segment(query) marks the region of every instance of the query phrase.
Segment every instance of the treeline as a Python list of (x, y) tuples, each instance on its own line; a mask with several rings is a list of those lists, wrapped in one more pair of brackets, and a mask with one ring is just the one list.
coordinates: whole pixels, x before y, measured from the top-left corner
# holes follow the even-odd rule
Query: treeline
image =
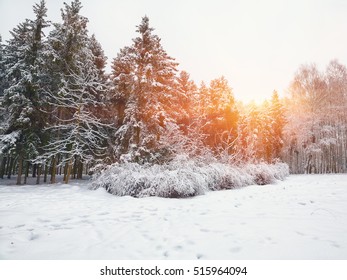
[(287, 112), (287, 124), (285, 128), (284, 139), (283, 160), (289, 164), (292, 173), (347, 173), (347, 68), (334, 59), (329, 64), (324, 72), (319, 71), (314, 64), (301, 66), (297, 72), (289, 88), (289, 94), (285, 101)]
[[(301, 162), (310, 158), (301, 141), (294, 142), (301, 158), (293, 158), (293, 152), (288, 147), (293, 145), (288, 133), (296, 115), (295, 104), (297, 88), (293, 87), (293, 94), (283, 102), (274, 91), (272, 98), (260, 106), (253, 104), (246, 106), (235, 101), (231, 87), (223, 76), (207, 84), (196, 85), (187, 72), (177, 70), (178, 63), (166, 53), (159, 38), (150, 26), (148, 17), (144, 17), (136, 29), (138, 37), (134, 38), (132, 44), (121, 49), (113, 60), (111, 74), (105, 74), (106, 58), (100, 44), (94, 36), (89, 35), (87, 27), (88, 19), (80, 14), (82, 6), (79, 0), (73, 0), (70, 5), (65, 3), (61, 12), (62, 23), (52, 23), (46, 19), (47, 11), (44, 0), (33, 6), (35, 18), (21, 23), (11, 31), (11, 38), (6, 42), (0, 44), (0, 179), (17, 173), (17, 184), (25, 183), (29, 173), (37, 177), (37, 184), (41, 179), (55, 183), (57, 174), (64, 175), (64, 181), (68, 182), (69, 178), (80, 178), (92, 168), (98, 168), (116, 162), (134, 162), (142, 164), (161, 164), (169, 162), (178, 155), (185, 154), (192, 158), (213, 159), (227, 163), (238, 164), (246, 162), (272, 162), (282, 158), (289, 162), (294, 172), (304, 172)], [(341, 129), (345, 119), (341, 116), (339, 121)], [(319, 159), (312, 154), (311, 163)], [(339, 154), (346, 153), (345, 147)], [(46, 36), (48, 26), (51, 30)], [(331, 155), (327, 154), (322, 161)]]

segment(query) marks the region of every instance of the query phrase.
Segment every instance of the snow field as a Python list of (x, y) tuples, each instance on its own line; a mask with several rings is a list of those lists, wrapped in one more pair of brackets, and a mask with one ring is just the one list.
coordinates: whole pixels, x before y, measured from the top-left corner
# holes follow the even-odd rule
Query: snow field
[(101, 188), (95, 191), (89, 190), (89, 182), (35, 186), (0, 186), (0, 259), (7, 259), (347, 259), (347, 175), (296, 175), (272, 185), (260, 186), (253, 185), (243, 188), (213, 192), (208, 192), (204, 195), (183, 199), (169, 199), (157, 197), (134, 198), (129, 196), (120, 197), (111, 195)]

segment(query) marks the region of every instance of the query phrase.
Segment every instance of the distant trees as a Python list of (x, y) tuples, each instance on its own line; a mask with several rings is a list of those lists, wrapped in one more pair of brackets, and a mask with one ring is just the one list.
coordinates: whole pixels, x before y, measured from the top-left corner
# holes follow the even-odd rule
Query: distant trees
[(346, 112), (347, 108), (347, 72), (346, 67), (335, 60), (330, 62), (324, 73), (320, 72), (314, 64), (301, 66), (295, 76), (291, 84), (288, 98), (286, 101), (288, 123), (285, 130), (285, 145), (283, 153), (283, 159), (288, 162), (293, 173), (324, 173), (347, 172), (346, 152), (347, 116)]
[(211, 81), (209, 87), (205, 87), (205, 83), (201, 85), (199, 92), (197, 104), (198, 108), (196, 111), (197, 115), (196, 118), (200, 119), (199, 125), (201, 126), (201, 133), (205, 136), (204, 143), (207, 146), (217, 155), (221, 155), (225, 153), (228, 155), (233, 154), (234, 142), (237, 138), (237, 129), (239, 114), (233, 94), (232, 90), (224, 76)]
[(238, 138), (236, 142), (236, 149), (238, 156), (238, 160), (243, 161), (264, 161), (270, 163), (281, 158), (281, 151), (283, 144), (283, 131), (285, 124), (285, 111), (283, 103), (279, 98), (278, 93), (274, 91), (270, 101), (265, 101), (262, 105), (251, 104), (242, 109), (241, 115), (238, 125)]

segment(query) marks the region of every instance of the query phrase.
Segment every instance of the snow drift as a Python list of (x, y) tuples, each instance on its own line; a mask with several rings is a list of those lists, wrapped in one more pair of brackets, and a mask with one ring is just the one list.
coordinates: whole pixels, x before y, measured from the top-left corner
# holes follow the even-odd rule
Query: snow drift
[(203, 194), (208, 191), (237, 188), (254, 184), (263, 185), (272, 183), (278, 180), (282, 180), (289, 175), (289, 169), (286, 163), (264, 164), (250, 164), (243, 166), (233, 166), (229, 164), (215, 162), (209, 163), (205, 163), (192, 160), (185, 160), (180, 157), (171, 162), (163, 165), (142, 165), (135, 163), (120, 163), (111, 165), (105, 170), (94, 176), (91, 189), (105, 188), (110, 193), (119, 196), (124, 196), (129, 195), (134, 197), (155, 196), (172, 198), (189, 197)]

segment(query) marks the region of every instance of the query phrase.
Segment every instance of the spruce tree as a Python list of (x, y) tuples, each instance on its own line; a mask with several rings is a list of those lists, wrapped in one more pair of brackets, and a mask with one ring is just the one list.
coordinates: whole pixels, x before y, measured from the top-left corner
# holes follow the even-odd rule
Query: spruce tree
[(161, 44), (161, 39), (156, 35), (152, 33), (154, 29), (149, 26), (149, 19), (145, 16), (135, 31), (140, 35), (134, 39), (132, 46), (123, 48), (114, 60), (112, 67), (112, 78), (115, 90), (114, 95), (119, 102), (118, 111), (118, 119), (119, 127), (116, 134), (116, 153), (118, 158), (126, 160), (141, 162), (149, 161), (164, 160), (166, 156), (168, 144), (162, 138), (168, 129), (176, 131), (180, 133), (176, 118), (179, 113), (177, 106), (181, 97), (181, 93), (176, 90), (176, 71), (177, 63), (166, 53)]
[(177, 112), (179, 113), (176, 117), (179, 125), (182, 130), (186, 133), (188, 133), (188, 129), (190, 125), (194, 122), (194, 116), (195, 112), (194, 110), (196, 106), (197, 91), (197, 87), (193, 80), (190, 79), (190, 74), (185, 71), (181, 71), (177, 79), (177, 89), (181, 96), (182, 97), (178, 100), (177, 107), (178, 105)]
[[(55, 167), (59, 164), (65, 166), (65, 183), (69, 181), (73, 166), (78, 166), (80, 177), (83, 164), (93, 162), (104, 156), (105, 147), (103, 146), (106, 136), (103, 123), (95, 115), (95, 108), (100, 105), (105, 87), (102, 65), (98, 65), (99, 61), (95, 50), (96, 40), (88, 36), (87, 24), (88, 19), (79, 14), (82, 6), (79, 0), (75, 0), (69, 5), (65, 3), (62, 11), (63, 24), (54, 24), (54, 28), (48, 38), (49, 50), (47, 54), (47, 59), (50, 63), (49, 71), (51, 81), (45, 90), (49, 100), (52, 119), (47, 129), (50, 133), (49, 143), (43, 147), (45, 151), (40, 160), (52, 159), (52, 171), (51, 183), (55, 182)], [(98, 53), (102, 54), (99, 48)]]
[(208, 89), (201, 88), (200, 93), (201, 103), (204, 111), (205, 119), (203, 126), (203, 130), (206, 137), (205, 143), (209, 147), (217, 154), (223, 153), (232, 154), (233, 152), (233, 143), (237, 136), (238, 110), (237, 112), (235, 101), (232, 90), (228, 84), (228, 81), (223, 77), (212, 80)]
[(5, 47), (2, 42), (2, 38), (0, 34), (0, 101), (1, 101), (4, 94), (4, 91), (6, 87), (5, 71), (4, 54), (4, 47)]
[(18, 171), (17, 184), (21, 184), (21, 179), (24, 161), (28, 161), (34, 159), (39, 153), (38, 148), (41, 144), (41, 136), (43, 124), (43, 119), (40, 112), (41, 100), (41, 72), (42, 66), (45, 62), (42, 58), (43, 48), (42, 37), (43, 33), (43, 29), (49, 25), (45, 18), (47, 10), (45, 6), (45, 2), (41, 0), (40, 4), (35, 4), (33, 8), (36, 18), (33, 20), (27, 20), (17, 26), (11, 33), (12, 37), (8, 42), (5, 48), (5, 56), (4, 60), (5, 76), (7, 83), (4, 93), (3, 104), (7, 111), (8, 121), (8, 126), (5, 132), (5, 136), (1, 139), (7, 141), (2, 149), (10, 152), (12, 149), (18, 157)]
[(270, 117), (272, 122), (271, 121), (272, 135), (272, 158), (280, 158), (281, 152), (281, 150), (283, 146), (283, 131), (285, 124), (285, 114), (284, 107), (279, 98), (277, 91), (274, 91), (271, 98), (269, 112)]

